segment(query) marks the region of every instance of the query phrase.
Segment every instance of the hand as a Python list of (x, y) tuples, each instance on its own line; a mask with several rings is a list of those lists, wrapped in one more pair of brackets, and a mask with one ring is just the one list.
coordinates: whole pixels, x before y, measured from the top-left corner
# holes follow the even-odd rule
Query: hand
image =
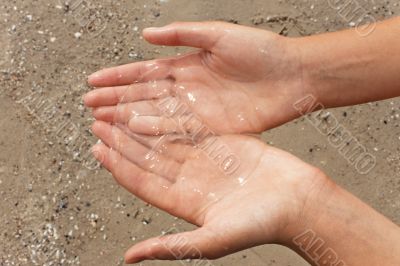
[(144, 30), (144, 38), (151, 43), (160, 45), (200, 47), (201, 50), (183, 56), (130, 64), (100, 71), (89, 77), (90, 86), (101, 87), (85, 95), (85, 102), (87, 106), (95, 108), (94, 115), (96, 119), (111, 122), (116, 116), (116, 104), (124, 104), (123, 110), (129, 110), (128, 115), (132, 117), (125, 117), (125, 122), (133, 117), (136, 125), (140, 124), (145, 128), (149, 128), (151, 132), (140, 132), (146, 134), (154, 134), (151, 130), (155, 124), (160, 135), (174, 130), (156, 106), (159, 100), (169, 96), (178, 98), (182, 102), (211, 130), (217, 134), (234, 133), (258, 133), (296, 118), (301, 115), (293, 108), (293, 104), (306, 94), (302, 76), (302, 69), (297, 45), (294, 39), (289, 39), (267, 31), (220, 22), (212, 22), (198, 23), (175, 23), (165, 27)]
[(126, 261), (130, 263), (151, 259), (218, 258), (240, 250), (267, 243), (279, 243), (291, 238), (286, 228), (296, 228), (304, 221), (304, 217), (310, 217), (307, 213), (310, 205), (320, 201), (314, 200), (319, 192), (330, 183), (327, 178), (314, 168), (304, 163), (290, 154), (266, 145), (253, 137), (234, 135), (206, 139), (195, 148), (189, 143), (174, 139), (157, 140), (153, 137), (143, 137), (131, 134), (126, 128), (111, 125), (97, 120), (92, 129), (95, 135), (104, 142), (93, 147), (94, 155), (113, 175), (119, 183), (133, 194), (155, 206), (198, 226), (197, 230), (176, 235), (171, 235), (150, 239), (134, 246), (126, 254)]

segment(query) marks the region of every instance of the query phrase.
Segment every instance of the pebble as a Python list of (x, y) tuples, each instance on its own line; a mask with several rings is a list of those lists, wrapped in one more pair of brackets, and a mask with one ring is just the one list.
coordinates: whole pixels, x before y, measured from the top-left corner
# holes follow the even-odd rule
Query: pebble
[(143, 218), (142, 221), (143, 224), (146, 225), (150, 224), (152, 220), (150, 219), (152, 218)]
[(131, 58), (135, 58), (139, 56), (138, 55), (137, 53), (129, 53), (129, 57)]

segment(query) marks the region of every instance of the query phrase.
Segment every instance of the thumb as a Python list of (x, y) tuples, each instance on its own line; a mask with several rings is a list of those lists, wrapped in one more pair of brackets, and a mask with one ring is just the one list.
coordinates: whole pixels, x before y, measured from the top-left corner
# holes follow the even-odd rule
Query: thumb
[(215, 238), (215, 234), (203, 228), (201, 228), (194, 231), (174, 234), (150, 239), (140, 243), (134, 246), (127, 251), (125, 255), (125, 259), (126, 263), (137, 263), (146, 260), (172, 260), (195, 259), (203, 259), (207, 258), (211, 259), (223, 256), (224, 254), (218, 252), (222, 250), (220, 245), (219, 245)]
[(222, 36), (226, 33), (225, 29), (229, 28), (231, 24), (220, 22), (177, 22), (160, 28), (148, 28), (143, 31), (144, 38), (149, 42), (156, 45), (179, 46), (185, 46), (205, 49), (211, 51), (215, 47)]

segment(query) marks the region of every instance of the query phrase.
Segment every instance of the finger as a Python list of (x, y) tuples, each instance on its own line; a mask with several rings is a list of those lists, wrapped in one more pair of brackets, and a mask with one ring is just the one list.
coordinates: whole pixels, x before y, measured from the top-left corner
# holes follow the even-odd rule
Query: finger
[(107, 170), (111, 172), (118, 183), (132, 193), (141, 199), (151, 204), (160, 208), (164, 208), (167, 206), (169, 198), (168, 189), (172, 184), (166, 179), (145, 171), (141, 168), (132, 163), (123, 157), (121, 157), (119, 153), (109, 148), (103, 144), (96, 144), (92, 150), (94, 156)]
[(193, 139), (187, 136), (178, 134), (168, 134), (160, 136), (153, 136), (134, 133), (130, 130), (127, 126), (118, 124), (119, 125), (115, 125), (125, 133), (133, 138), (138, 142), (149, 148), (150, 148), (182, 164), (186, 160), (194, 158), (199, 158), (201, 150), (195, 147)]
[(140, 134), (152, 135), (155, 136), (159, 135), (172, 134), (195, 135), (197, 131), (204, 129), (204, 127), (200, 120), (192, 118), (194, 117), (190, 115), (183, 115), (177, 118), (165, 116), (132, 116), (129, 120), (127, 124), (128, 128), (133, 132)]
[(120, 104), (116, 106), (109, 106), (99, 107), (93, 110), (93, 116), (95, 119), (111, 123), (119, 123), (124, 124), (128, 123), (131, 118), (139, 116), (160, 116), (161, 112), (157, 105), (155, 101), (142, 101), (138, 102), (124, 104)]
[(88, 81), (89, 85), (96, 87), (102, 87), (119, 86), (128, 85), (139, 82), (145, 82), (153, 80), (160, 80), (168, 78), (170, 75), (170, 59), (165, 59), (161, 60), (154, 60), (129, 64), (116, 67), (109, 68), (101, 70), (89, 76)]
[(174, 181), (180, 170), (181, 164), (151, 148), (145, 146), (127, 135), (120, 129), (107, 123), (98, 121), (93, 124), (92, 129), (93, 133), (105, 143), (106, 145), (115, 150), (128, 160), (145, 170), (166, 178), (171, 181)]
[(125, 255), (125, 259), (126, 263), (137, 263), (146, 260), (172, 260), (195, 259), (203, 259), (207, 258), (212, 259), (219, 257), (223, 255), (221, 247), (215, 239), (214, 235), (208, 229), (200, 228), (191, 232), (186, 232), (149, 239), (134, 246), (127, 251)]
[(156, 136), (168, 134), (177, 133), (179, 130), (175, 121), (171, 118), (166, 117), (150, 116), (134, 116), (128, 121), (127, 125), (131, 132), (139, 134), (149, 135)]
[(225, 35), (228, 29), (232, 27), (230, 24), (221, 22), (178, 22), (159, 28), (148, 28), (143, 31), (144, 38), (152, 44), (174, 46), (186, 46), (206, 49), (210, 51), (218, 45), (218, 41)]
[(171, 86), (173, 86), (171, 81), (167, 80), (162, 81), (155, 81), (147, 83), (138, 83), (126, 86), (110, 87), (97, 89), (92, 91), (88, 93), (84, 96), (84, 102), (86, 106), (90, 107), (111, 106), (116, 105), (122, 103), (128, 103), (132, 102), (163, 98), (169, 95)]
[[(193, 159), (197, 159), (204, 155), (201, 150), (195, 147), (192, 140), (184, 136), (180, 135), (173, 136), (175, 135), (168, 136), (170, 135), (165, 135), (166, 137), (157, 143), (158, 149), (159, 151), (169, 157), (174, 158), (174, 160), (178, 162), (183, 163), (188, 160)], [(172, 138), (167, 137), (173, 137)]]

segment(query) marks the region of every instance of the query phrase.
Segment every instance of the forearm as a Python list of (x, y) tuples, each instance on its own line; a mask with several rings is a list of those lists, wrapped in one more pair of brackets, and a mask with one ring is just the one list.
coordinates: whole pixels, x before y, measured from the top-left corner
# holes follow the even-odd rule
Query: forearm
[(305, 209), (306, 216), (293, 228), (289, 229), (291, 237), (285, 240), (285, 244), (297, 252), (312, 264), (320, 266), (329, 265), (343, 266), (346, 265), (400, 265), (400, 231), (399, 227), (349, 193), (335, 185), (330, 188), (328, 188), (317, 198), (310, 198), (307, 205), (311, 207)]
[(303, 67), (303, 74), (304, 82), (308, 92), (314, 95), (326, 108), (358, 104), (400, 96), (400, 18), (395, 18), (377, 24), (375, 30), (366, 36), (362, 36), (355, 30), (350, 30), (313, 36), (295, 40), (300, 48)]

